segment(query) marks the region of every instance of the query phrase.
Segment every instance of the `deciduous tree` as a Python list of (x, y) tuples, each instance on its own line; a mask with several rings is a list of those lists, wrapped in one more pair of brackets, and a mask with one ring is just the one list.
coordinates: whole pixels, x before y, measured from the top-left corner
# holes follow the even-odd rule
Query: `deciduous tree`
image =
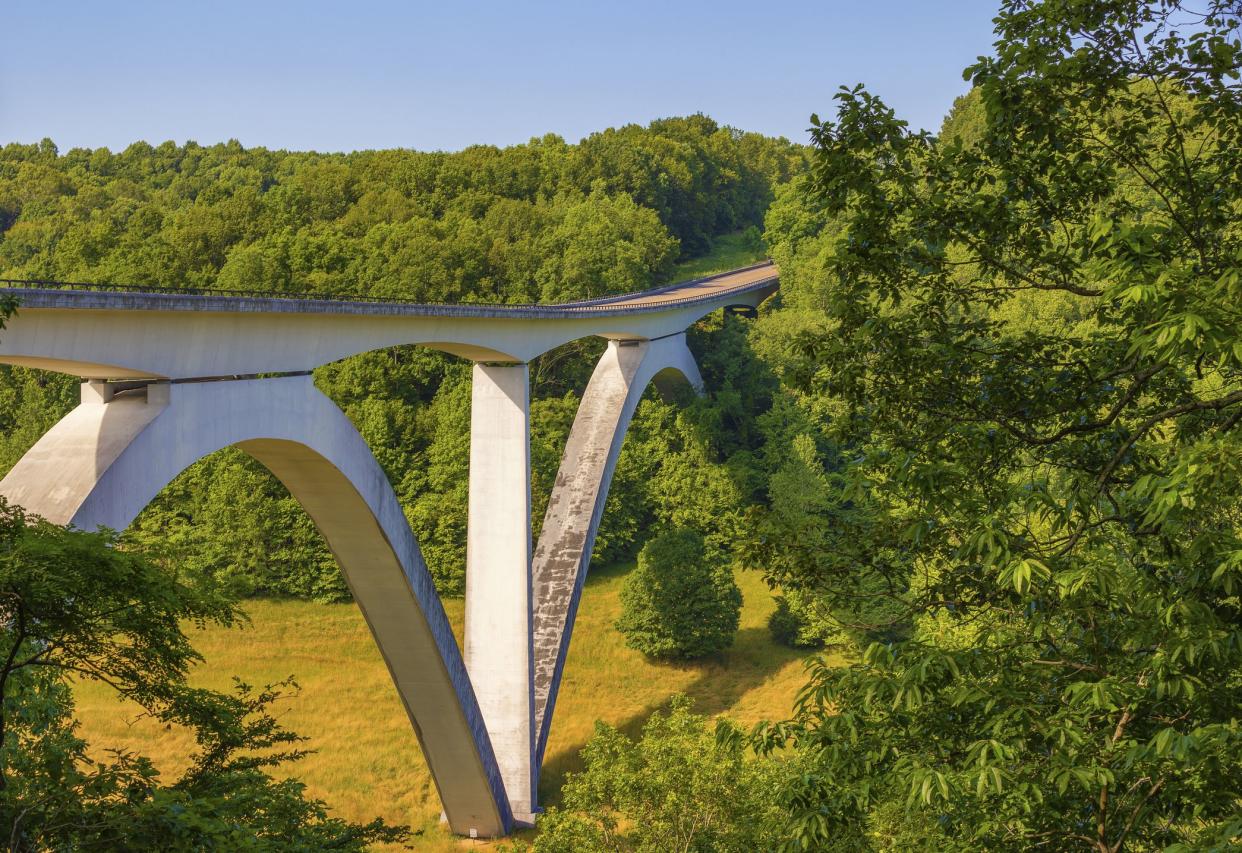
[[(821, 759), (794, 807), (805, 843), (879, 815), (894, 801), (934, 834), (937, 849), (1091, 849), (1102, 853), (1180, 845), (1219, 850), (1238, 841), (1242, 792), (1242, 537), (1242, 96), (1238, 6), (1231, 2), (1180, 3), (1175, 0), (1009, 0), (998, 14), (996, 52), (967, 70), (983, 109), (977, 125), (941, 137), (914, 132), (862, 87), (841, 92), (835, 121), (814, 121), (816, 162), (801, 220), (831, 219), (806, 276), (818, 329), (804, 331), (786, 379), (826, 402), (846, 462), (835, 495), (841, 510), (809, 554), (795, 541), (760, 543), (789, 557), (780, 584), (805, 583), (832, 604), (848, 605), (861, 587), (900, 605), (911, 634), (871, 646), (849, 670), (816, 669), (793, 722), (764, 730), (768, 745), (791, 740)], [(779, 258), (791, 245), (770, 231)]]
[[(120, 548), (114, 535), (68, 530), (31, 517), (0, 499), (0, 838), (8, 850), (269, 850), (366, 849), (371, 842), (402, 840), (409, 832), (376, 821), (363, 827), (330, 817), (323, 803), (306, 797), (299, 782), (274, 780), (265, 771), (303, 756), (302, 738), (280, 726), (271, 711), (287, 683), (255, 691), (240, 683), (234, 695), (187, 687), (186, 672), (200, 659), (183, 630), (184, 624), (232, 624), (241, 614), (224, 598), (185, 582), (133, 550)], [(86, 742), (76, 735), (70, 684), (79, 678), (105, 682), (162, 723), (191, 728), (198, 746), (184, 773), (167, 783), (150, 761), (129, 752), (113, 752), (109, 760), (92, 759)]]
[(728, 566), (708, 556), (701, 534), (689, 529), (672, 529), (660, 533), (646, 543), (639, 554), (637, 568), (628, 575), (621, 593), (622, 609), (617, 625), (628, 645), (650, 656), (660, 658), (698, 658), (721, 651), (731, 645), (738, 626), (742, 597)]
[(603, 853), (607, 851), (646, 853), (709, 851), (745, 853), (769, 848), (777, 841), (780, 822), (769, 795), (777, 767), (747, 758), (743, 740), (726, 721), (714, 733), (705, 717), (693, 713), (688, 699), (675, 696), (670, 712), (651, 715), (637, 741), (601, 722), (582, 753), (585, 770), (571, 775), (562, 791), (563, 803), (541, 817), (534, 853)]

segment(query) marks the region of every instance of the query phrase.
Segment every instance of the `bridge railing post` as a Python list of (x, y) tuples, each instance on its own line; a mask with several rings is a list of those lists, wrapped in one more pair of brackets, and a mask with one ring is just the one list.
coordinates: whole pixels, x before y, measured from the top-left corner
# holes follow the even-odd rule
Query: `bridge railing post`
[(530, 399), (528, 365), (476, 363), (473, 368), (465, 610), (465, 661), (516, 821), (533, 821), (536, 792), (532, 634), (531, 586)]

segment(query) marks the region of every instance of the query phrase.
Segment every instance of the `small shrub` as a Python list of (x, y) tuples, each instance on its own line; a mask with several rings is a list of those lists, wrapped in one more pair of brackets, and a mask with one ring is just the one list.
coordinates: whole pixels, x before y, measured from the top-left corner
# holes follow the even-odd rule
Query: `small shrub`
[(796, 649), (815, 649), (823, 646), (823, 640), (815, 631), (802, 611), (793, 607), (784, 595), (775, 595), (776, 608), (769, 618), (768, 627), (773, 640), (780, 645)]
[(756, 254), (761, 254), (765, 252), (765, 246), (760, 228), (752, 225), (746, 229), (742, 234), (742, 242), (746, 249)]
[(740, 730), (723, 720), (713, 726), (707, 717), (693, 713), (688, 698), (674, 697), (669, 713), (654, 713), (634, 740), (605, 723), (597, 722), (595, 732), (582, 751), (583, 771), (571, 773), (562, 789), (562, 803), (540, 816), (533, 853), (562, 853), (700, 851), (735, 853), (778, 849), (787, 817), (772, 793), (779, 788), (785, 766), (777, 761), (748, 756)]
[(616, 624), (629, 646), (651, 657), (673, 659), (689, 659), (707, 656), (730, 647), (738, 627), (742, 597), (728, 567), (707, 558), (702, 536), (693, 530), (675, 529), (661, 533), (647, 543), (639, 554), (637, 568), (627, 577), (621, 594), (622, 614)]

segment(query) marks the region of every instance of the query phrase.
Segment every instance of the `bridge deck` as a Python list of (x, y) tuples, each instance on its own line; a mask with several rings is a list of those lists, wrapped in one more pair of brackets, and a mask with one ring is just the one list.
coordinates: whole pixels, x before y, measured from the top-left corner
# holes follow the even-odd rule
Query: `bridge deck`
[(0, 288), (14, 296), (27, 308), (234, 312), (245, 313), (299, 313), (395, 316), (547, 319), (644, 313), (714, 301), (732, 294), (743, 294), (772, 285), (777, 280), (779, 270), (770, 260), (759, 264), (641, 292), (556, 304), (423, 303), (393, 298), (354, 296), (328, 297), (145, 286), (23, 280), (0, 280)]
[(397, 345), (418, 344), (480, 362), (524, 362), (572, 340), (593, 336), (619, 340), (651, 340), (682, 332), (702, 316), (727, 305), (756, 306), (777, 290), (779, 270), (771, 261), (732, 271), (642, 292), (553, 305), (428, 304), (389, 299), (313, 297), (55, 282), (10, 282), (3, 290), (18, 299), (18, 311), (0, 337), (0, 363), (59, 371), (87, 378), (189, 378), (303, 372), (350, 355)]

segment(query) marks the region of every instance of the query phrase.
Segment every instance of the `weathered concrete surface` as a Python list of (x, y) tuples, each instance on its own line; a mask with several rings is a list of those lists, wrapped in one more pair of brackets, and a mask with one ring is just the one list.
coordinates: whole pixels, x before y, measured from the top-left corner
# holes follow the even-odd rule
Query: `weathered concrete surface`
[(536, 793), (534, 753), (531, 626), (531, 522), (529, 414), (530, 410), (528, 365), (473, 365), (465, 617), (465, 660), (516, 821), (532, 822)]
[(19, 311), (0, 338), (0, 362), (104, 379), (143, 377), (180, 378), (235, 376), (306, 371), (353, 354), (396, 345), (416, 344), (447, 351), (476, 361), (523, 362), (567, 342), (589, 336), (639, 340), (679, 333), (705, 314), (729, 304), (756, 305), (776, 290), (778, 270), (770, 263), (646, 293), (557, 306), (420, 305), (319, 300), (14, 288), (5, 290), (20, 299)]
[(533, 561), (536, 758), (536, 766), (541, 765), (578, 605), (616, 462), (631, 418), (648, 384), (677, 375), (697, 389), (703, 384), (683, 333), (657, 340), (631, 343), (610, 342), (594, 371), (576, 415), (549, 502)]
[(484, 722), (454, 637), (418, 548), (386, 477), (348, 418), (304, 376), (271, 379), (162, 385), (111, 396), (98, 386), (84, 389), (84, 402), (58, 424), (0, 482), (0, 494), (49, 520), (89, 529), (103, 526), (122, 531), (168, 482), (191, 463), (225, 446), (238, 446), (267, 466), (305, 507), (335, 555), (381, 651), (418, 736), (453, 831), (487, 837), (506, 834), (513, 820)]

